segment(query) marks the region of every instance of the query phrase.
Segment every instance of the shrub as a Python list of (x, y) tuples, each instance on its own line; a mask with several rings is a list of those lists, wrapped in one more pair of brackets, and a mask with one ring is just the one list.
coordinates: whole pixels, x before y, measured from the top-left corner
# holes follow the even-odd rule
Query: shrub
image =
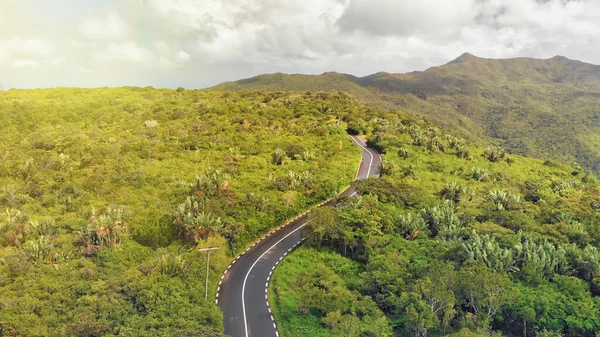
[(497, 147), (496, 148), (488, 147), (485, 151), (483, 155), (483, 157), (490, 161), (491, 162), (497, 162), (504, 158), (505, 156), (505, 150), (501, 148)]
[(277, 148), (273, 151), (272, 156), (272, 163), (275, 165), (282, 165), (286, 154), (285, 151), (279, 148)]
[(486, 181), (488, 178), (488, 172), (484, 169), (474, 167), (474, 168), (471, 169), (471, 178), (477, 181)]

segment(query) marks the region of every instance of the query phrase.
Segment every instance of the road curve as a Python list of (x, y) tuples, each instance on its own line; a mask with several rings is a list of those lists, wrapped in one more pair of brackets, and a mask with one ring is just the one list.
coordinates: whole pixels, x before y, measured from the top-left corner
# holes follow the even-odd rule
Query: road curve
[[(224, 328), (225, 334), (234, 337), (278, 337), (277, 326), (268, 303), (268, 288), (273, 271), (284, 257), (302, 242), (301, 229), (306, 225), (307, 215), (303, 214), (287, 224), (272, 231), (234, 260), (222, 276), (217, 291), (216, 304), (223, 310)], [(379, 175), (378, 168), (381, 162), (381, 157), (376, 151), (367, 147), (363, 140), (356, 136), (351, 136), (354, 143), (363, 149), (362, 159), (356, 175), (356, 181)], [(351, 186), (341, 194), (351, 196), (355, 195), (355, 186)]]

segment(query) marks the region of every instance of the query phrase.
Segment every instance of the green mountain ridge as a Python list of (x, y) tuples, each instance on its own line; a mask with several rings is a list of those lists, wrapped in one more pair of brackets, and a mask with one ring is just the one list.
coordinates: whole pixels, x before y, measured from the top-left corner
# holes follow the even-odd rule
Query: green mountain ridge
[(469, 140), (499, 145), (514, 153), (546, 159), (554, 159), (569, 163), (575, 163), (600, 174), (600, 148), (597, 144), (600, 137), (600, 112), (598, 99), (600, 95), (600, 66), (573, 60), (560, 56), (547, 59), (520, 58), (510, 59), (485, 59), (466, 53), (449, 63), (423, 71), (400, 74), (382, 72), (362, 77), (332, 72), (315, 75), (304, 75), (268, 74), (233, 82), (222, 83), (211, 89), (238, 91), (247, 90), (276, 91), (345, 91), (371, 107), (393, 110), (420, 116), (444, 127), (455, 130)]

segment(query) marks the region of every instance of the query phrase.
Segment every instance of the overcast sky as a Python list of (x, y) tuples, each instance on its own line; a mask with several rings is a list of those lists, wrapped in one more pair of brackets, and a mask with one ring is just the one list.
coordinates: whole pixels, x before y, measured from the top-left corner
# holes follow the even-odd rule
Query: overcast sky
[(0, 0), (0, 84), (3, 89), (67, 86), (90, 87), (132, 85), (140, 86), (202, 88), (225, 81), (276, 72), (317, 74), (328, 71), (338, 71), (362, 76), (380, 71), (406, 72), (443, 64), (466, 52), (482, 57), (503, 58), (523, 56), (545, 58), (560, 55), (600, 65), (600, 0), (290, 0)]

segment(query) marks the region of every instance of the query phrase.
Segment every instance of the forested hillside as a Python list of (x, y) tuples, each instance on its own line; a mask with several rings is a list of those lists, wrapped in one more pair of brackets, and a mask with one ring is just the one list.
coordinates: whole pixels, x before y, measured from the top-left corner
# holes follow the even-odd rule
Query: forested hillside
[(544, 60), (522, 58), (502, 60), (482, 59), (469, 54), (465, 54), (450, 63), (421, 72), (402, 74), (379, 73), (361, 78), (337, 73), (327, 73), (316, 76), (274, 74), (218, 85), (219, 90), (291, 90), (346, 91), (370, 106), (423, 116), (435, 123), (461, 132), (462, 136), (474, 141), (492, 143), (506, 148), (509, 152), (544, 159), (555, 159), (566, 163), (580, 165), (600, 174), (600, 148), (597, 143), (600, 138), (600, 66), (593, 65), (560, 57)]
[[(600, 328), (600, 256), (596, 247), (600, 244), (599, 187), (594, 174), (553, 161), (543, 161), (507, 154), (499, 147), (480, 147), (415, 118), (366, 107), (344, 93), (234, 92), (118, 88), (90, 89), (12, 90), (0, 93), (0, 336), (222, 336), (222, 316), (213, 301), (218, 279), (233, 257), (272, 227), (336, 193), (353, 179), (361, 155), (346, 133), (366, 134), (370, 145), (383, 152), (382, 178), (360, 182), (358, 199), (341, 200), (342, 208), (321, 208), (311, 214), (307, 245), (283, 260), (274, 277), (271, 298), (280, 331), (284, 336), (382, 336), (397, 335), (436, 336), (455, 333), (488, 335), (493, 331), (509, 336), (594, 336)], [(205, 256), (196, 248), (221, 246), (210, 258), (208, 299), (204, 299)]]
[[(374, 114), (343, 95), (243, 93), (159, 90), (151, 88), (118, 88), (114, 89), (77, 89), (11, 90), (0, 93), (0, 336), (221, 336), (223, 330), (221, 312), (214, 304), (216, 282), (234, 255), (270, 228), (310, 206), (328, 198), (352, 181), (361, 153), (346, 134), (346, 124), (358, 121), (358, 116)], [(196, 247), (221, 246), (212, 254), (208, 298), (204, 299), (205, 255), (197, 252)]]
[(369, 144), (384, 153), (380, 179), (361, 180), (358, 186), (359, 197), (339, 200), (341, 208), (327, 207), (311, 212), (309, 225), (304, 229), (305, 245), (288, 256), (275, 271), (271, 293), (281, 336), (511, 336), (542, 337), (577, 336), (596, 337), (600, 328), (600, 218), (600, 186), (593, 174), (549, 160), (545, 161), (507, 154), (502, 148), (477, 146), (431, 126), (402, 118), (395, 119), (375, 119), (354, 126), (368, 136)]

